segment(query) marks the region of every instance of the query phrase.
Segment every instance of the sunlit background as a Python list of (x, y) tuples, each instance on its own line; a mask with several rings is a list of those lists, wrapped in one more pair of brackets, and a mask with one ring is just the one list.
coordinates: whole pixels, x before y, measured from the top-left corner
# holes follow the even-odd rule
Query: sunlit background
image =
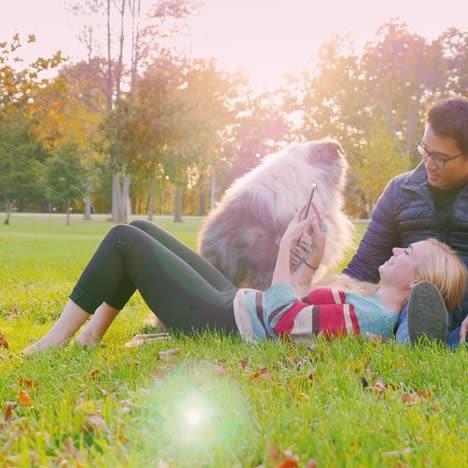
[[(347, 1), (343, 0), (206, 0), (199, 13), (188, 21), (188, 28), (177, 41), (189, 55), (196, 57), (216, 57), (232, 69), (242, 68), (247, 71), (255, 84), (268, 87), (277, 86), (285, 74), (295, 72), (316, 61), (319, 45), (336, 33), (348, 33), (358, 48), (374, 36), (379, 26), (392, 18), (399, 18), (406, 22), (412, 31), (430, 39), (434, 38), (448, 27), (467, 28), (468, 6), (464, 0), (447, 0), (442, 3), (422, 0), (394, 0), (390, 1), (364, 0)], [(4, 40), (16, 31), (37, 34), (38, 43), (33, 53), (52, 54), (58, 47), (66, 54), (76, 59), (85, 57), (85, 50), (79, 39), (83, 26), (88, 20), (73, 14), (69, 5), (79, 3), (68, 0), (17, 0), (4, 4), (0, 17), (0, 35)], [(142, 11), (148, 10), (154, 2), (150, 0), (142, 0)], [(104, 35), (104, 24), (95, 23)]]
[[(401, 0), (382, 2), (371, 0), (340, 1), (274, 0), (43, 0), (39, 2), (20, 0), (7, 3), (0, 14), (0, 68), (5, 62), (7, 72), (1, 74), (0, 125), (8, 125), (4, 117), (20, 118), (6, 130), (0, 166), (5, 181), (2, 198), (15, 201), (18, 211), (64, 211), (110, 213), (114, 221), (126, 221), (128, 214), (174, 214), (174, 221), (181, 221), (183, 215), (205, 215), (219, 201), (232, 182), (258, 165), (263, 157), (296, 142), (332, 137), (344, 147), (350, 167), (345, 202), (347, 215), (367, 219), (388, 181), (397, 174), (415, 168), (421, 159), (414, 146), (423, 133), (425, 111), (433, 102), (449, 96), (466, 96), (468, 87), (468, 2), (460, 0), (448, 0), (442, 3)], [(68, 170), (69, 180), (62, 188), (56, 185), (57, 173)], [(53, 57), (58, 49), (68, 58), (65, 62)]]

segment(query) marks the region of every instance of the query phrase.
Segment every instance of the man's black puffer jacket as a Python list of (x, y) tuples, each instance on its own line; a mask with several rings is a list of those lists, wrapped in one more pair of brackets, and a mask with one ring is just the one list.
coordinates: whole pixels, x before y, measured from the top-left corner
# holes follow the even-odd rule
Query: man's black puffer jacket
[[(392, 179), (380, 197), (372, 214), (370, 222), (357, 251), (348, 265), (343, 272), (357, 279), (377, 283), (379, 280), (378, 267), (391, 257), (393, 247), (400, 247), (405, 248), (411, 243), (430, 238), (435, 238), (451, 246), (460, 256), (464, 263), (468, 268), (468, 183), (461, 189), (457, 197), (448, 223), (444, 224), (439, 220), (430, 194), (425, 167), (422, 163), (414, 170), (400, 175)], [(468, 313), (468, 291), (465, 295), (463, 310), (456, 311), (456, 321), (458, 325)]]

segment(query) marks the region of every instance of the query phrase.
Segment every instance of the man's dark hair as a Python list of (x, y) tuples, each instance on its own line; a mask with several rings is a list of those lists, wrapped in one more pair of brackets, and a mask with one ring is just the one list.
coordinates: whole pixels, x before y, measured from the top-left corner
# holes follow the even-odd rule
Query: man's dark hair
[(463, 98), (453, 98), (439, 102), (430, 108), (427, 114), (427, 121), (436, 135), (452, 138), (456, 141), (457, 145), (464, 154), (468, 154), (468, 100)]

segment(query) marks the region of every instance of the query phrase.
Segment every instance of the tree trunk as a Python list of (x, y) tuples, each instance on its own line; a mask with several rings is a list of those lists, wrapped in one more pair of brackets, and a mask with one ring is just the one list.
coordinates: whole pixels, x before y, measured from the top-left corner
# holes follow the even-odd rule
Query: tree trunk
[(128, 221), (128, 216), (131, 212), (129, 192), (131, 181), (131, 177), (128, 175), (123, 175), (123, 185), (121, 205), (122, 207), (122, 217), (120, 222), (126, 224)]
[(148, 200), (148, 219), (151, 223), (153, 220), (154, 203), (155, 191), (154, 186), (151, 182), (149, 189)]
[(119, 223), (121, 218), (120, 209), (121, 192), (120, 179), (120, 174), (114, 174), (112, 178), (112, 221), (115, 223)]
[(173, 222), (183, 222), (182, 216), (183, 198), (183, 186), (177, 185), (176, 188), (175, 203), (175, 207), (174, 218)]
[(87, 220), (91, 220), (91, 199), (89, 195), (86, 195), (84, 199), (85, 208), (84, 213), (84, 219)]
[(200, 175), (199, 186), (199, 215), (203, 217), (206, 213), (205, 196), (205, 179), (203, 175)]
[[(112, 219), (114, 223), (127, 223), (129, 208), (128, 210), (129, 198), (129, 191), (131, 180), (129, 175), (116, 174), (113, 176), (112, 191)], [(121, 178), (122, 180), (122, 186), (121, 183)]]
[(214, 173), (211, 180), (210, 197), (210, 210), (212, 210), (215, 208), (216, 200), (216, 176)]
[(14, 200), (7, 200), (5, 203), (6, 218), (4, 222), (5, 225), (9, 225), (10, 221), (10, 217), (13, 210), (14, 202)]

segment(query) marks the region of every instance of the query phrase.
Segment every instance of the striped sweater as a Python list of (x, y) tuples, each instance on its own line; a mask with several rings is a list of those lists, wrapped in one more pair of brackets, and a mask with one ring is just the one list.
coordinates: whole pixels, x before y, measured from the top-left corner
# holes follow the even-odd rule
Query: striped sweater
[(234, 311), (236, 323), (242, 337), (248, 341), (285, 338), (297, 341), (308, 341), (317, 336), (323, 336), (327, 338), (338, 336), (352, 336), (369, 332), (378, 334), (385, 337), (391, 336), (399, 314), (384, 306), (375, 294), (367, 297), (361, 297), (349, 292), (339, 291), (328, 288), (320, 288), (312, 291), (302, 298), (298, 297), (289, 283), (282, 283), (271, 286), (267, 291), (263, 292), (250, 289), (240, 289), (234, 300)]

